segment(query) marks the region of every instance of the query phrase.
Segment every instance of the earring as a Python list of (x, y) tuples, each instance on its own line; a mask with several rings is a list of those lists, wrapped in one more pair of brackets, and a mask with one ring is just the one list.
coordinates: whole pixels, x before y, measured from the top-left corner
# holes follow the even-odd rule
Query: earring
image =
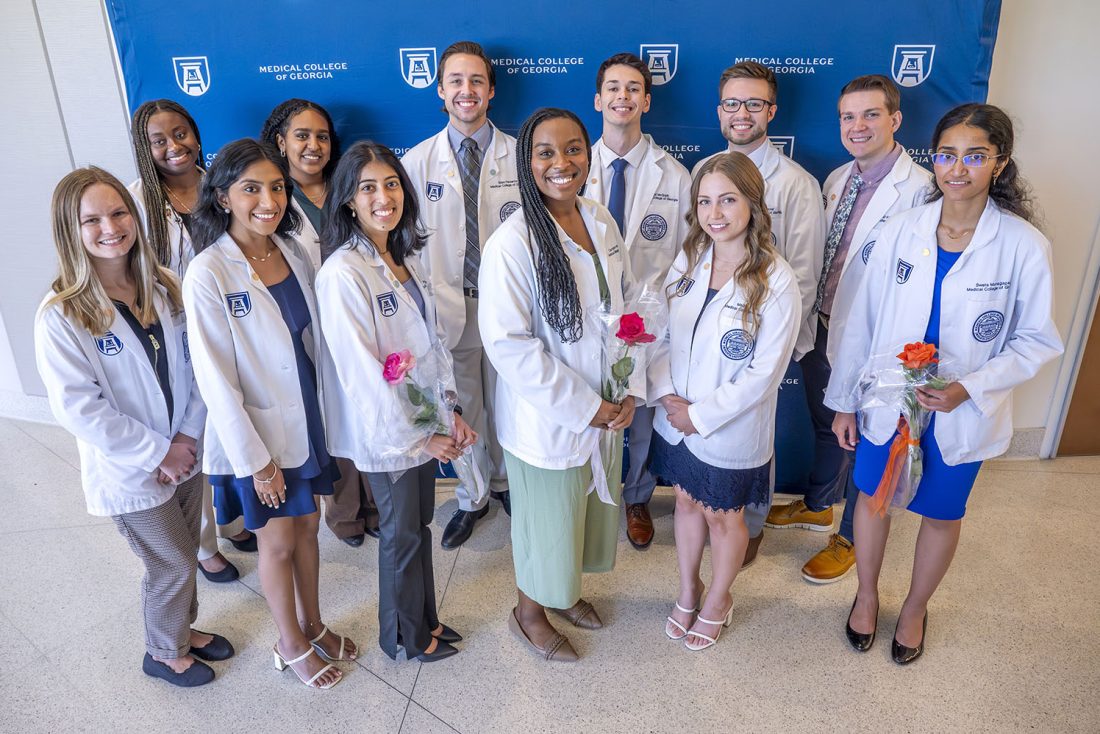
[(280, 149), (280, 156), (285, 158), (286, 156), (285, 150)]
[(227, 207), (223, 208), (224, 213), (229, 214), (231, 210)]
[(351, 212), (351, 216), (354, 220), (355, 219), (357, 218), (357, 214), (353, 209)]

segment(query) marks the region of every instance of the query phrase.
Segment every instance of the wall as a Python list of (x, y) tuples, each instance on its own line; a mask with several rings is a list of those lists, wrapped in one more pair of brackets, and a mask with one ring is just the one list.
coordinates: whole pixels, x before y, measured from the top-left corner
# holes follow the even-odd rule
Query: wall
[[(48, 219), (49, 196), (56, 181), (73, 166), (95, 161), (128, 181), (136, 175), (129, 151), (125, 109), (102, 5), (90, 0), (9, 0), (5, 5), (6, 41), (0, 52), (4, 68), (20, 70), (0, 77), (1, 98), (20, 101), (20, 114), (13, 120), (20, 145), (10, 146), (16, 171), (26, 172), (22, 179), (4, 179), (0, 208), (8, 226), (4, 268), (0, 275), (0, 414), (22, 414), (28, 395), (42, 395), (42, 385), (34, 369), (31, 330), (34, 311), (54, 271)], [(1055, 9), (1029, 0), (1004, 0), (998, 41), (993, 61), (989, 100), (1010, 110), (1018, 124), (1018, 159), (1045, 212), (1048, 233), (1054, 243), (1057, 320), (1062, 335), (1079, 338), (1087, 330), (1092, 308), (1078, 297), (1086, 289), (1091, 295), (1097, 273), (1089, 265), (1100, 220), (1100, 200), (1092, 180), (1100, 154), (1100, 138), (1089, 133), (1091, 123), (1100, 118), (1100, 97), (1092, 93), (1100, 63), (1100, 47), (1091, 36), (1100, 25), (1100, 5), (1090, 0), (1061, 0)], [(1057, 418), (1061, 399), (1072, 383), (1075, 354), (1069, 353), (1065, 360), (1050, 366), (1017, 393), (1016, 422), (1026, 438), (1024, 452), (1037, 454), (1043, 429)]]

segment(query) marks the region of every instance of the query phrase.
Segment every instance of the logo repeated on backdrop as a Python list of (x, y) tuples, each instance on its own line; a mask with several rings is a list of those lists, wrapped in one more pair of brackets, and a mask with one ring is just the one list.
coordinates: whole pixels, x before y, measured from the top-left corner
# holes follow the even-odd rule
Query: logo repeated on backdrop
[(181, 91), (190, 96), (201, 96), (209, 90), (211, 78), (207, 56), (194, 56), (192, 57), (173, 57), (172, 61), (177, 85)]
[(437, 56), (435, 47), (424, 47), (420, 48), (399, 48), (399, 57), (402, 75), (406, 83), (414, 88), (421, 89), (429, 87), (435, 82), (437, 70)]
[(443, 185), (439, 183), (428, 181), (426, 184), (426, 189), (425, 193), (426, 197), (429, 201), (438, 201), (442, 198), (444, 191)]
[(975, 321), (972, 330), (973, 337), (978, 341), (983, 343), (991, 341), (997, 337), (1002, 330), (1005, 318), (1002, 312), (994, 310), (982, 313)]
[(861, 252), (861, 258), (865, 266), (868, 262), (870, 257), (876, 241), (873, 240), (864, 245)]
[(643, 219), (640, 228), (640, 232), (645, 239), (651, 241), (657, 241), (661, 239), (667, 234), (668, 226), (666, 221), (660, 214), (650, 214)]
[(769, 136), (769, 141), (777, 151), (786, 156), (793, 159), (795, 136)]
[(231, 293), (226, 295), (226, 300), (232, 316), (236, 318), (241, 318), (247, 315), (251, 310), (251, 305), (250, 294), (247, 292)]
[(899, 284), (905, 284), (909, 279), (913, 269), (913, 265), (899, 258), (897, 262), (896, 277), (896, 282)]
[(724, 356), (733, 360), (742, 360), (749, 356), (753, 350), (754, 346), (754, 340), (744, 329), (733, 329), (725, 333), (721, 338), (720, 347)]
[(652, 83), (657, 86), (666, 84), (672, 80), (676, 73), (678, 65), (678, 44), (664, 44), (640, 44), (639, 56), (649, 68), (652, 75)]
[(502, 205), (499, 214), (501, 222), (504, 222), (512, 213), (521, 208), (521, 203), (514, 201), (509, 201)]
[(96, 338), (96, 345), (99, 352), (106, 356), (114, 356), (121, 352), (123, 348), (123, 344), (119, 338), (110, 331), (107, 331), (103, 337)]
[(388, 317), (396, 313), (398, 309), (398, 301), (395, 292), (392, 291), (378, 295), (377, 300), (382, 315)]
[(931, 73), (936, 45), (932, 45), (895, 45), (892, 63), (892, 74), (895, 81), (902, 87), (916, 87), (925, 81)]

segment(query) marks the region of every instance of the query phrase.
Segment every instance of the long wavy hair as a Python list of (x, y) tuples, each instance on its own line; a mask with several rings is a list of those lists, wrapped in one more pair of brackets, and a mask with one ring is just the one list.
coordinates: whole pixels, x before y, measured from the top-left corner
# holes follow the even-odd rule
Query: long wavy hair
[[(171, 261), (170, 244), (166, 217), (160, 214), (171, 214), (171, 205), (163, 188), (160, 172), (154, 161), (148, 135), (148, 124), (151, 117), (160, 112), (168, 111), (179, 114), (190, 127), (198, 147), (196, 164), (201, 171), (204, 161), (199, 130), (194, 120), (184, 107), (169, 99), (158, 99), (143, 103), (134, 111), (131, 127), (132, 144), (143, 189), (143, 205), (148, 216), (147, 229), (150, 242), (161, 264), (170, 265)], [(176, 254), (182, 260), (183, 252)]]
[[(994, 163), (1007, 160), (1001, 171), (992, 181), (988, 194), (999, 207), (1022, 218), (1035, 226), (1039, 225), (1039, 218), (1030, 187), (1020, 175), (1013, 155), (1014, 147), (1014, 133), (1012, 121), (1004, 111), (994, 105), (975, 103), (968, 103), (956, 107), (947, 112), (936, 125), (932, 140), (932, 150), (936, 150), (945, 131), (959, 124), (977, 128), (985, 132), (1001, 157), (996, 159)], [(927, 201), (932, 202), (941, 198), (943, 194), (933, 176), (933, 187)]]
[[(689, 230), (681, 247), (687, 256), (687, 267), (684, 274), (692, 272), (712, 242), (711, 237), (703, 230), (699, 221), (696, 204), (702, 179), (706, 175), (712, 173), (720, 174), (729, 180), (749, 204), (750, 215), (745, 242), (747, 257), (734, 273), (735, 282), (746, 293), (746, 304), (742, 316), (746, 330), (755, 338), (758, 331), (761, 309), (769, 294), (768, 273), (779, 255), (773, 243), (770, 214), (764, 199), (765, 183), (756, 165), (746, 156), (738, 151), (718, 155), (706, 161), (692, 181), (691, 192), (692, 205), (687, 215)], [(674, 283), (665, 294), (671, 299)]]
[(583, 312), (575, 278), (558, 234), (557, 226), (549, 212), (534, 179), (531, 162), (533, 146), (533, 134), (538, 125), (551, 119), (566, 118), (575, 122), (582, 132), (586, 155), (591, 165), (591, 143), (585, 126), (575, 114), (567, 110), (555, 108), (539, 108), (523, 123), (517, 138), (517, 170), (522, 206), (530, 237), (537, 250), (536, 266), (538, 285), (538, 302), (543, 317), (564, 343), (576, 342), (581, 338), (583, 331)]
[(82, 239), (80, 208), (83, 195), (94, 184), (106, 184), (116, 191), (132, 217), (135, 241), (127, 256), (127, 267), (137, 286), (135, 315), (142, 324), (150, 324), (157, 320), (154, 298), (155, 286), (159, 284), (165, 289), (170, 307), (175, 313), (183, 309), (180, 282), (170, 269), (161, 265), (145, 237), (136, 205), (130, 193), (116, 177), (101, 168), (90, 166), (77, 169), (63, 177), (54, 190), (51, 203), (51, 216), (53, 235), (59, 262), (59, 274), (51, 285), (54, 294), (46, 305), (60, 303), (67, 317), (72, 318), (94, 336), (102, 336), (115, 320), (116, 310), (97, 274)]
[(325, 210), (320, 237), (322, 255), (325, 259), (345, 244), (353, 248), (365, 244), (366, 237), (350, 207), (358, 189), (359, 177), (363, 167), (374, 161), (391, 167), (399, 177), (403, 195), (402, 214), (397, 225), (387, 236), (387, 245), (396, 265), (403, 265), (406, 257), (422, 249), (427, 242), (427, 233), (420, 221), (418, 197), (409, 176), (394, 152), (386, 146), (370, 141), (361, 141), (352, 145), (343, 155), (330, 181), (330, 206)]
[(281, 236), (288, 236), (300, 231), (301, 218), (290, 204), (293, 186), (287, 162), (273, 145), (248, 138), (244, 138), (226, 144), (220, 151), (204, 178), (200, 190), (200, 195), (193, 214), (192, 241), (196, 255), (211, 245), (228, 230), (232, 214), (224, 210), (218, 199), (218, 194), (226, 194), (230, 186), (241, 178), (246, 169), (253, 164), (265, 160), (275, 165), (283, 175), (287, 203), (282, 218), (277, 226), (276, 233)]

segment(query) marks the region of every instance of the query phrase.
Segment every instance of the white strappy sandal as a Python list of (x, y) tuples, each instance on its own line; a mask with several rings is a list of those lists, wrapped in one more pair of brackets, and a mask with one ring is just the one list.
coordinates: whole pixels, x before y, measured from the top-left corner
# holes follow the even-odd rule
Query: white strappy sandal
[[(675, 619), (671, 615), (666, 618), (665, 634), (668, 638), (675, 641), (681, 640), (689, 633), (689, 629)], [(674, 604), (677, 610), (685, 614), (695, 615), (700, 611), (705, 594), (705, 590), (699, 594), (699, 599), (694, 609), (686, 609), (679, 605), (678, 600)], [(678, 635), (674, 635), (669, 632), (668, 625), (672, 625), (681, 633)]]
[(314, 638), (310, 640), (310, 644), (318, 653), (323, 658), (329, 661), (351, 661), (355, 660), (357, 656), (349, 656), (345, 657), (345, 649), (347, 638), (342, 635), (339, 636), (340, 640), (340, 645), (337, 657), (330, 656), (319, 643), (322, 638), (329, 632), (328, 626), (323, 626), (322, 631)]
[[(337, 684), (343, 679), (342, 671), (339, 671), (333, 664), (328, 664), (306, 681), (297, 671), (292, 668), (292, 670), (302, 683), (309, 687), (324, 690), (330, 689)], [(276, 644), (273, 650), (275, 667), (279, 672), (283, 671), (288, 667), (305, 660), (307, 657), (316, 653), (312, 645), (309, 650), (293, 660), (286, 660), (280, 653)], [(330, 670), (337, 670), (341, 675), (331, 682), (326, 685), (314, 685), (315, 681)]]
[(712, 625), (721, 625), (713, 638), (708, 635), (697, 631), (693, 629), (688, 631), (685, 637), (689, 635), (705, 640), (702, 644), (691, 644), (686, 638), (684, 643), (687, 650), (698, 651), (703, 650), (715, 645), (721, 633), (722, 629), (730, 626), (732, 622), (733, 610), (732, 604), (723, 620), (715, 621), (706, 619), (700, 616), (696, 618), (696, 622)]

